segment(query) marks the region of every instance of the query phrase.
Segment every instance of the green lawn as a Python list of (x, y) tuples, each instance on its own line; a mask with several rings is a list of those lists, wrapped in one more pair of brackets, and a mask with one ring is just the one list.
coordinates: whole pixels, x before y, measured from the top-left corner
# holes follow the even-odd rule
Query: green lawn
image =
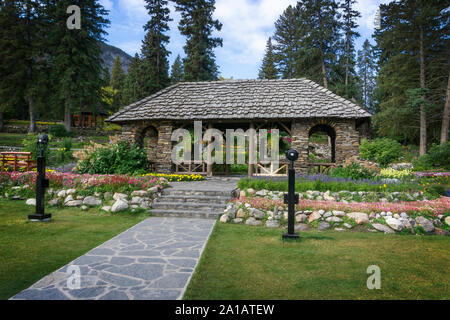
[[(23, 140), (26, 134), (5, 133), (0, 133), (0, 146), (23, 147)], [(90, 139), (94, 142), (104, 144), (109, 142), (109, 136), (88, 136), (84, 138), (84, 142), (74, 141), (73, 140), (72, 149), (83, 149), (85, 145), (89, 144)], [(57, 148), (61, 147), (61, 142), (62, 138), (54, 138), (54, 141), (50, 145), (51, 148)]]
[(27, 216), (34, 211), (34, 207), (26, 206), (23, 201), (16, 202), (0, 200), (0, 299), (7, 299), (28, 287), (46, 275), (54, 271), (90, 250), (145, 219), (147, 215), (142, 213), (138, 214), (126, 213), (114, 214), (102, 213), (95, 209), (84, 212), (79, 209), (46, 209), (54, 215), (51, 223), (32, 223), (28, 221)]
[[(450, 279), (448, 274), (450, 263), (450, 241), (449, 237), (429, 236), (385, 235), (380, 233), (336, 232), (332, 231), (320, 232), (314, 231), (301, 233), (301, 240), (297, 242), (283, 242), (281, 238), (282, 230), (217, 223), (194, 275), (185, 294), (184, 299), (450, 299)], [(367, 290), (366, 281), (369, 276), (366, 272), (369, 265), (378, 265), (381, 269), (381, 290)]]

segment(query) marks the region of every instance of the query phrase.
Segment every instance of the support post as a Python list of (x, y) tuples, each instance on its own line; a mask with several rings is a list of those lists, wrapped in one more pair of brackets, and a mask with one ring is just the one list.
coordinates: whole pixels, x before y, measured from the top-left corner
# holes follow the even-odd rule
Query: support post
[(290, 162), (288, 174), (288, 195), (285, 196), (284, 202), (288, 205), (288, 233), (283, 234), (282, 239), (295, 239), (299, 238), (299, 234), (294, 232), (295, 230), (294, 226), (295, 220), (295, 205), (299, 203), (299, 195), (295, 193), (295, 178), (294, 161), (298, 159), (298, 152), (292, 149), (287, 152), (287, 157)]
[[(209, 139), (207, 149), (207, 176), (210, 177), (212, 176), (212, 171), (213, 167), (212, 162), (212, 134), (211, 137)], [(213, 129), (212, 123), (209, 123), (208, 125), (208, 129)]]
[(250, 122), (249, 135), (249, 150), (248, 169), (248, 176), (250, 179), (253, 175), (254, 171), (254, 165), (253, 160), (255, 156), (255, 127), (253, 122)]

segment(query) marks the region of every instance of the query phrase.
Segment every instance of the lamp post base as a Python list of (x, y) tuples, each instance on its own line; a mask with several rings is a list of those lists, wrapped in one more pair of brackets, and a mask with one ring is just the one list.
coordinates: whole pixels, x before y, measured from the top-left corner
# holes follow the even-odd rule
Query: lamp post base
[(46, 214), (42, 215), (32, 214), (34, 215), (29, 215), (28, 218), (31, 222), (49, 222), (51, 219), (52, 214)]
[(297, 239), (299, 238), (299, 234), (297, 233), (289, 234), (291, 233), (284, 233), (282, 236), (283, 241), (285, 239)]

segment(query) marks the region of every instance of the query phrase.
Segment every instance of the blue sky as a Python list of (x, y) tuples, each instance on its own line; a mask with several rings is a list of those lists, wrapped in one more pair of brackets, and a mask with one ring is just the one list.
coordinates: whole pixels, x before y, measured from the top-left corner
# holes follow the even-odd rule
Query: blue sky
[[(223, 26), (222, 31), (217, 33), (223, 40), (223, 47), (215, 49), (216, 59), (220, 73), (224, 78), (245, 79), (252, 79), (257, 77), (268, 37), (273, 35), (275, 22), (288, 5), (295, 5), (296, 0), (216, 0), (216, 7), (214, 18), (219, 19)], [(144, 0), (100, 0), (104, 7), (110, 11), (109, 17), (111, 24), (107, 30), (108, 34), (106, 38), (109, 44), (116, 46), (133, 56), (140, 52), (141, 44), (145, 34), (142, 26), (149, 20)], [(358, 50), (366, 38), (370, 39), (374, 29), (374, 18), (379, 4), (391, 2), (391, 0), (358, 0), (356, 7), (362, 15), (358, 22), (359, 26), (358, 31), (362, 36), (356, 41)], [(180, 34), (177, 26), (180, 18), (179, 13), (175, 11), (173, 4), (169, 1), (171, 14), (170, 30), (168, 34), (171, 38), (167, 49), (172, 52), (169, 58), (171, 65), (177, 54), (184, 55), (183, 47), (186, 39)]]

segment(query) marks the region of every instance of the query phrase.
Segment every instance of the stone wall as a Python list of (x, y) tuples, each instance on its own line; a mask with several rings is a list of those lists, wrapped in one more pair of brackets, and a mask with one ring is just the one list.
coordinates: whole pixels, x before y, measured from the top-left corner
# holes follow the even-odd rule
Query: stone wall
[(149, 161), (155, 162), (156, 171), (160, 173), (170, 173), (172, 168), (171, 157), (172, 147), (171, 136), (173, 127), (171, 122), (148, 122), (145, 121), (141, 122), (137, 122), (130, 124), (126, 124), (122, 125), (121, 139), (133, 144), (137, 143), (142, 145), (145, 135), (148, 130), (156, 130), (156, 132), (152, 133), (148, 141), (147, 152)]
[(330, 126), (336, 135), (335, 144), (335, 163), (339, 165), (343, 163), (348, 158), (359, 154), (359, 134), (355, 127), (355, 119), (328, 119), (316, 118), (314, 119), (294, 120), (291, 127), (292, 135), (292, 147), (299, 152), (299, 158), (295, 164), (296, 170), (305, 174), (308, 170), (308, 155), (309, 133), (312, 128), (317, 125)]

